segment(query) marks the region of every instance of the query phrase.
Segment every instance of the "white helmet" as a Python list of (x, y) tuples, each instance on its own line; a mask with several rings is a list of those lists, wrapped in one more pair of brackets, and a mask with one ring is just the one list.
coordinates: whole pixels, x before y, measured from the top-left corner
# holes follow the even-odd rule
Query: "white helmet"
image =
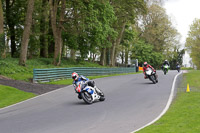
[(72, 73), (72, 78), (73, 80), (77, 80), (79, 77), (77, 73), (75, 72)]

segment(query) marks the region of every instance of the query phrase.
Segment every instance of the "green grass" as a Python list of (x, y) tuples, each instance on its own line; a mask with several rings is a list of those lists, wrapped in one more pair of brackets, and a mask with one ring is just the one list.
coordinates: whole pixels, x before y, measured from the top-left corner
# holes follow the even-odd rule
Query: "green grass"
[(194, 70), (194, 68), (190, 67), (181, 67), (181, 70)]
[[(183, 81), (181, 86), (178, 90), (178, 93), (176, 98), (167, 112), (162, 118), (153, 124), (137, 132), (138, 133), (196, 133), (200, 132), (200, 83), (199, 84), (200, 78), (200, 71), (190, 71), (190, 72), (183, 75)], [(189, 83), (191, 90), (189, 93), (186, 93), (187, 83)]]
[(33, 97), (37, 95), (30, 93), (29, 93), (16, 89), (15, 88), (2, 85), (0, 85), (0, 108), (4, 107), (20, 102)]
[(190, 70), (188, 74), (187, 72), (184, 76), (185, 81), (184, 84), (185, 87), (188, 82), (191, 88), (192, 90), (192, 88), (196, 90), (199, 90), (200, 92), (200, 71), (196, 70), (191, 70), (191, 72)]
[[(33, 69), (36, 68), (59, 68), (53, 65), (52, 66), (53, 59), (51, 58), (45, 58), (31, 59), (27, 60), (26, 65), (26, 67), (20, 66), (18, 65), (19, 61), (19, 59), (17, 58), (7, 58), (5, 59), (0, 59), (0, 75), (3, 75), (12, 79), (19, 80), (30, 81), (33, 77)], [(94, 63), (83, 61), (78, 61), (80, 62), (69, 60), (63, 59), (61, 65), (59, 66), (60, 68), (71, 67), (103, 67), (99, 65), (100, 64)]]

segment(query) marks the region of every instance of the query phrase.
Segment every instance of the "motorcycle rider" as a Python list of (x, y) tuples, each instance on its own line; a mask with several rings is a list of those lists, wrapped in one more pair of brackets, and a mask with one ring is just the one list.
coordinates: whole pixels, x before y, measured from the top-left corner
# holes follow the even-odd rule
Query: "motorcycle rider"
[(179, 62), (176, 63), (176, 69), (179, 65), (180, 66)]
[(178, 61), (176, 64), (176, 69), (180, 69), (180, 65)]
[(144, 62), (143, 66), (144, 64), (143, 68), (144, 78), (145, 79), (149, 78), (147, 77), (145, 71), (146, 73), (146, 69), (150, 67), (155, 73), (155, 78), (157, 83), (158, 81), (157, 77), (158, 79), (158, 75), (156, 74), (156, 70), (149, 64), (146, 62)]
[[(85, 85), (91, 86), (92, 87), (96, 89), (97, 91), (94, 81), (92, 81), (85, 77), (81, 75), (80, 77), (76, 72), (73, 72), (72, 74), (72, 78), (74, 81), (73, 82), (73, 86), (74, 84), (77, 88), (78, 84), (78, 82), (83, 81)], [(78, 98), (81, 99), (83, 98), (81, 96), (79, 92)]]
[(164, 65), (168, 65), (170, 68), (170, 65), (168, 61), (169, 60), (165, 60), (162, 65), (161, 68), (163, 70)]

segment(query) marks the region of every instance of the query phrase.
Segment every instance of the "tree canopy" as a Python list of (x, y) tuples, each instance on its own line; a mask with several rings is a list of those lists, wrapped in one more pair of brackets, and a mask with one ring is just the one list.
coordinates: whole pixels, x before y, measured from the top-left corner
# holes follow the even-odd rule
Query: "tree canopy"
[(181, 57), (183, 52), (180, 50), (179, 43), (180, 35), (174, 27), (169, 17), (162, 6), (163, 1), (157, 0), (152, 1), (140, 0), (86, 0), (30, 0), (22, 2), (22, 0), (1, 0), (2, 6), (0, 3), (0, 19), (4, 20), (3, 27), (1, 24), (0, 27), (1, 41), (1, 52), (8, 57), (17, 58), (21, 57), (20, 65), (26, 65), (26, 59), (35, 58), (53, 58), (52, 64), (57, 65), (61, 65), (61, 58), (76, 60), (86, 60), (99, 63), (102, 65), (114, 66), (121, 61), (124, 66), (128, 65), (132, 59), (138, 59), (140, 63), (147, 61), (151, 63), (154, 67), (159, 68), (163, 60), (167, 58), (172, 62), (175, 62), (176, 58), (182, 59)]
[(199, 70), (200, 68), (200, 51), (199, 53), (200, 49), (200, 19), (196, 19), (192, 22), (194, 23), (190, 26), (190, 31), (188, 32), (188, 36), (186, 40), (186, 46), (190, 53), (190, 55), (194, 64), (196, 65)]

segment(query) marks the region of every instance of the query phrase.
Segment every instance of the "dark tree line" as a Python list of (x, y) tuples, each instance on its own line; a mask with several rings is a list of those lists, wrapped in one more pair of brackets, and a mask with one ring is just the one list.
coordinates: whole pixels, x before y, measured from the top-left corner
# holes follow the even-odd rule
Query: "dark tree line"
[(69, 58), (73, 60), (82, 60), (86, 59), (93, 62), (98, 60), (101, 65), (115, 66), (120, 57), (120, 59), (122, 64), (128, 65), (130, 59), (139, 59), (140, 64), (144, 61), (152, 62), (155, 65), (160, 65), (163, 59), (168, 58), (172, 60), (176, 60), (174, 55), (172, 59), (168, 55), (177, 54), (179, 39), (178, 41), (179, 35), (166, 13), (164, 9), (159, 2), (151, 2), (143, 0), (61, 0), (0, 0), (0, 46), (1, 58), (11, 57), (14, 58), (19, 58), (19, 64), (26, 66), (26, 60), (32, 58), (53, 58), (53, 65), (60, 65), (63, 57)]

